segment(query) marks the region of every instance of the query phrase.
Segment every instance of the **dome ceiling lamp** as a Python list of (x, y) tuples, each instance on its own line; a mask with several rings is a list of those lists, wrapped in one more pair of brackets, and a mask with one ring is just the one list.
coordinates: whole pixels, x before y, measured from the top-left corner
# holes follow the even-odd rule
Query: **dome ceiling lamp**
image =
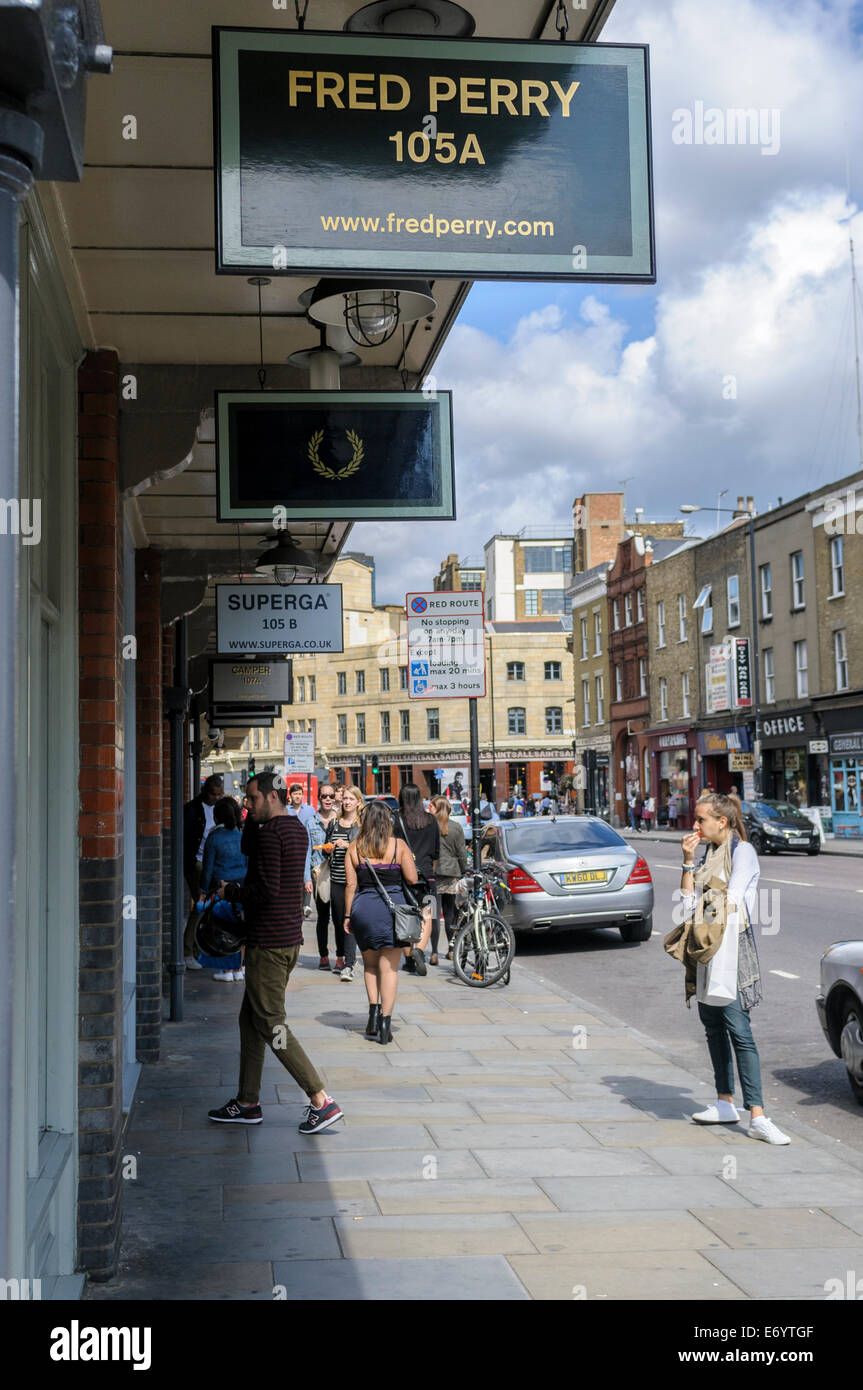
[(477, 23), (470, 13), (460, 5), (446, 0), (376, 0), (360, 9), (345, 21), (344, 30), (351, 33), (395, 36), (400, 35), (427, 37), (466, 39), (474, 35)]
[(358, 347), (381, 347), (391, 338), (400, 324), (408, 325), (432, 314), (436, 308), (429, 281), (420, 281), (379, 279), (358, 281), (322, 279), (313, 291), (308, 304), (308, 316), (319, 324), (345, 327), (349, 337)]
[(273, 579), (276, 584), (283, 585), (292, 584), (299, 579), (314, 580), (317, 576), (321, 557), (312, 552), (305, 551), (295, 546), (288, 536), (283, 533), (277, 533), (265, 538), (260, 544), (270, 547), (264, 550), (255, 566), (256, 573)]

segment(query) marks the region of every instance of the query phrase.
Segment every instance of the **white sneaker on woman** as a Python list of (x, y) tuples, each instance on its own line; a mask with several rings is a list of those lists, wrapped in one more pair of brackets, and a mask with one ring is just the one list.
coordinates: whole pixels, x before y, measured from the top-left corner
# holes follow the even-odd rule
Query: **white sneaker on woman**
[(234, 977), (233, 971), (221, 971), (216, 973), (211, 977), (216, 981), (233, 981)]
[(691, 1117), (694, 1122), (701, 1124), (731, 1124), (739, 1122), (739, 1115), (733, 1104), (722, 1100), (718, 1100), (701, 1112), (694, 1113)]
[(748, 1136), (774, 1145), (789, 1145), (791, 1142), (790, 1138), (777, 1128), (774, 1122), (765, 1116), (759, 1116), (751, 1120), (747, 1132)]
[(243, 967), (241, 969), (233, 971), (232, 977), (234, 981), (245, 981), (245, 971)]

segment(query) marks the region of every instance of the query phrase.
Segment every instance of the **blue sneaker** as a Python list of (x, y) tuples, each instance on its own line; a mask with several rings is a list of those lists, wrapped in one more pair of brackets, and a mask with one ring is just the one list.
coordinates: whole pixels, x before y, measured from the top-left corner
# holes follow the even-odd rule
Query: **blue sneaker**
[(299, 1124), (299, 1133), (306, 1135), (315, 1134), (330, 1126), (344, 1117), (340, 1108), (334, 1100), (328, 1099), (324, 1106), (319, 1109), (310, 1104), (308, 1108), (306, 1119)]

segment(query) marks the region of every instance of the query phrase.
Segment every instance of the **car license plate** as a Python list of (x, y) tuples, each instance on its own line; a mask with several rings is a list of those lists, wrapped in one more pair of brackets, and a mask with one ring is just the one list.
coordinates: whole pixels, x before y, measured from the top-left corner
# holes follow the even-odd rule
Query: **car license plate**
[(596, 870), (574, 871), (556, 875), (556, 879), (560, 886), (572, 886), (590, 883), (607, 883), (609, 876), (609, 869)]
[(794, 835), (789, 838), (789, 843), (796, 844), (808, 844), (808, 837), (803, 835)]

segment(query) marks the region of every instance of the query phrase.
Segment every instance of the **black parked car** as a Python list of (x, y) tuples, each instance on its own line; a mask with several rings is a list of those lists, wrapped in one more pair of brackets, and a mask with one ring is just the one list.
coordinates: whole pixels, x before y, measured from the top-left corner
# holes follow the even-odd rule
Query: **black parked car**
[(799, 852), (805, 851), (810, 855), (819, 854), (821, 846), (818, 829), (799, 809), (787, 802), (761, 799), (756, 801), (745, 801), (741, 803), (744, 822), (749, 839), (757, 853), (777, 853), (784, 850)]

